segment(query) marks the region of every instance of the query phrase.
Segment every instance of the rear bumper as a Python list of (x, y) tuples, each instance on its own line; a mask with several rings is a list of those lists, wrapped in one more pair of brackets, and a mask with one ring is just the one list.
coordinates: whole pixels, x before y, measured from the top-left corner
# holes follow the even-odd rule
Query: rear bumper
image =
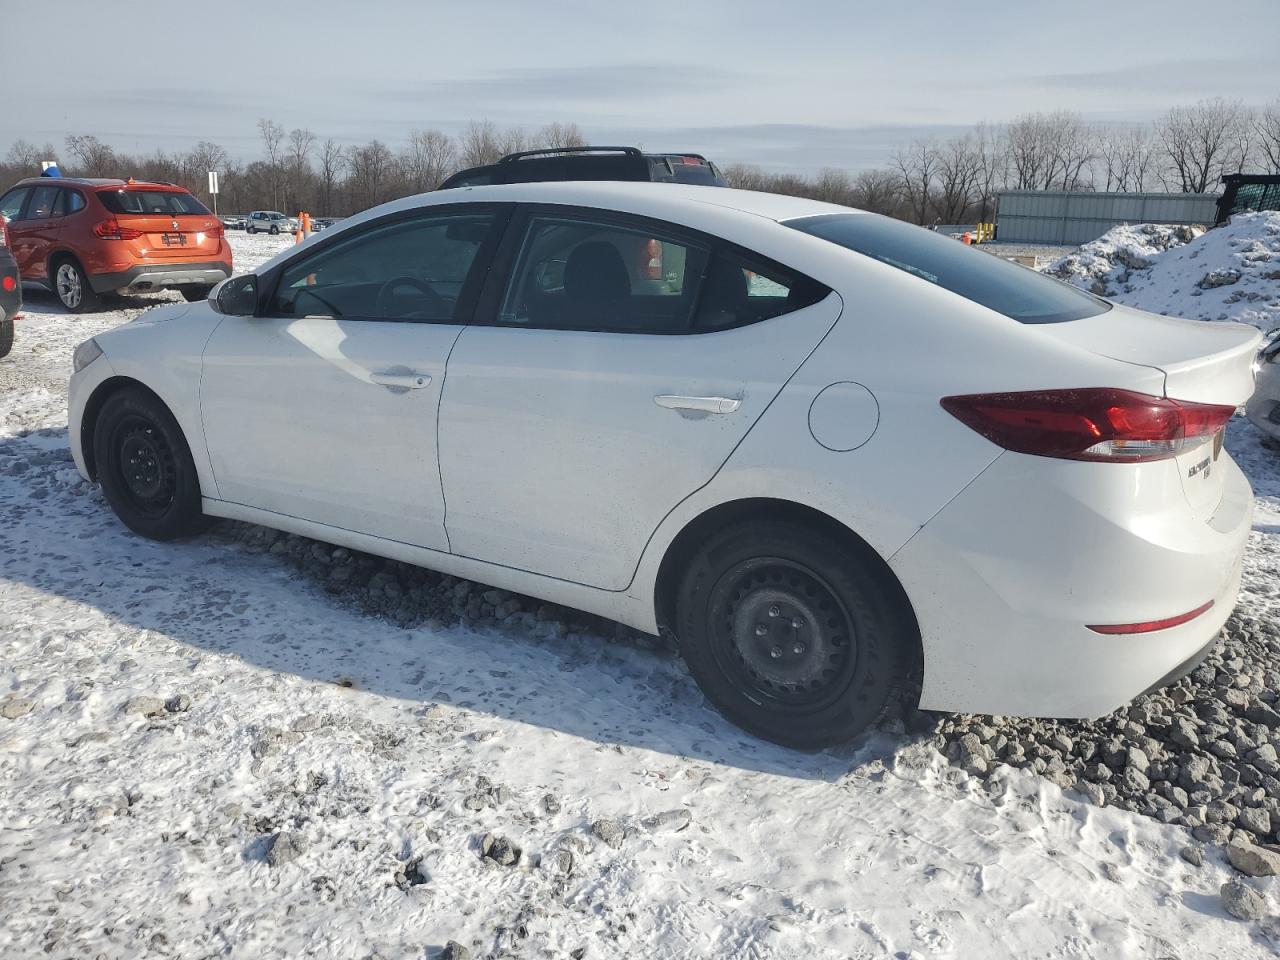
[(206, 262), (153, 263), (139, 265), (123, 271), (96, 274), (89, 277), (93, 290), (98, 293), (129, 290), (140, 291), (164, 289), (190, 285), (213, 285), (231, 276), (231, 263), (223, 261)]
[(7, 277), (13, 278), (14, 284), (14, 290), (6, 292), (0, 285), (0, 322), (15, 316), (21, 309), (22, 305), (21, 281), (16, 263), (6, 248), (0, 247), (0, 281)]
[[(1204, 654), (1233, 610), (1240, 585), (1242, 556), (1252, 520), (1253, 496), (1246, 478), (1225, 452), (1213, 466), (1224, 473), (1223, 499), (1207, 522), (1189, 512), (1173, 462), (1136, 466), (1100, 465), (1120, 472), (1113, 495), (1090, 488), (1088, 466), (1007, 453), (936, 516), (890, 561), (914, 606), (924, 642), (924, 678), (921, 706), (929, 709), (1039, 717), (1096, 717), (1111, 711), (1155, 686), (1175, 679), (1180, 669)], [(1190, 611), (1210, 600), (1214, 606), (1197, 618), (1173, 628), (1131, 635), (1100, 635), (1085, 624), (1121, 624), (1156, 620)], [(1156, 505), (1146, 512), (1133, 508), (1134, 500)], [(1128, 507), (1119, 488), (1130, 485)]]

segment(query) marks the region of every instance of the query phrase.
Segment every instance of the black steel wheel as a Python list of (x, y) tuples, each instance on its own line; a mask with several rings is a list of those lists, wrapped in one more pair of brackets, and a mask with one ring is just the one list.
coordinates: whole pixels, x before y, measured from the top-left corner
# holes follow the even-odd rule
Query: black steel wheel
[(764, 738), (793, 747), (813, 749), (849, 740), (877, 721), (900, 688), (917, 635), (914, 618), (890, 572), (868, 548), (829, 531), (796, 523), (772, 520), (730, 526), (714, 534), (693, 554), (677, 593), (675, 632), (691, 672), (711, 702), (733, 722)]
[(198, 533), (207, 524), (201, 512), (199, 481), (191, 454), (178, 423), (160, 400), (148, 392), (137, 387), (124, 389), (107, 398), (93, 427), (93, 454), (98, 476), (108, 502), (125, 525), (141, 535), (158, 540), (169, 540)]

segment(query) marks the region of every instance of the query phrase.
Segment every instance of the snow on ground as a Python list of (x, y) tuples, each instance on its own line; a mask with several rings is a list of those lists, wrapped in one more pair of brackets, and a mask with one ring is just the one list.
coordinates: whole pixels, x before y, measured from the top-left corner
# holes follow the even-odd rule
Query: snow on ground
[(1206, 232), (1193, 227), (1145, 224), (1118, 227), (1047, 266), (1045, 272), (1121, 303), (1164, 314), (1202, 320), (1235, 320), (1269, 330), (1280, 325), (1280, 212), (1236, 214), (1228, 225)]
[[(434, 957), (453, 939), (479, 957), (1022, 958), (1237, 958), (1268, 955), (1280, 941), (1275, 919), (1243, 924), (1222, 912), (1217, 890), (1233, 873), (1215, 847), (1197, 869), (1178, 857), (1190, 835), (1131, 813), (1093, 806), (1024, 771), (1003, 771), (986, 784), (949, 765), (923, 741), (883, 732), (855, 749), (806, 756), (749, 739), (709, 709), (676, 658), (561, 620), (504, 630), (426, 622), (406, 628), (367, 614), (248, 538), (217, 531), (188, 544), (154, 544), (126, 532), (68, 459), (64, 390), (74, 344), (135, 315), (155, 300), (134, 297), (99, 315), (66, 316), (49, 295), (31, 292), (13, 354), (0, 363), (0, 957)], [(1233, 428), (1228, 441), (1269, 509), (1280, 511), (1280, 470), (1247, 430)], [(238, 267), (266, 258), (287, 241), (234, 234)], [(488, 832), (521, 849), (516, 862), (501, 841), (480, 857)], [(1257, 536), (1275, 538), (1279, 528), (1262, 522)], [(1255, 886), (1274, 897), (1274, 879)]]

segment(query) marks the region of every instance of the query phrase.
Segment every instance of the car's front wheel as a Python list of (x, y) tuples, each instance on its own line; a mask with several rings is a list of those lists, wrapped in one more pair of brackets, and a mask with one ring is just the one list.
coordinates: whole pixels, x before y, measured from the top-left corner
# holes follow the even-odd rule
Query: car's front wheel
[(880, 561), (827, 531), (790, 522), (769, 520), (730, 526), (709, 537), (693, 555), (678, 589), (675, 631), (689, 669), (710, 701), (730, 720), (752, 733), (786, 746), (815, 749), (849, 740), (876, 722), (894, 697), (906, 672), (917, 627), (899, 591)]
[(278, 226), (272, 225), (269, 229), (269, 233), (272, 235), (276, 235), (280, 232)]
[(99, 479), (106, 499), (122, 522), (137, 534), (158, 540), (171, 540), (199, 533), (208, 523), (202, 514), (199, 482), (192, 456), (177, 421), (159, 399), (141, 388), (126, 388), (110, 396), (103, 405), (93, 431), (93, 451)]
[(53, 288), (60, 302), (69, 311), (75, 313), (89, 312), (98, 308), (100, 302), (99, 297), (93, 289), (86, 274), (75, 260), (65, 259), (55, 263), (53, 270)]

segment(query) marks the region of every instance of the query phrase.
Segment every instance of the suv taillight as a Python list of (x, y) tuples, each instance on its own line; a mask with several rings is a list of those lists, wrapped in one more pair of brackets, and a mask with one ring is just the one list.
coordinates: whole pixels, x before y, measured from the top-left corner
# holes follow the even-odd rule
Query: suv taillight
[(1170, 458), (1207, 440), (1223, 428), (1236, 410), (1232, 406), (1183, 402), (1109, 387), (984, 394), (946, 397), (940, 401), (945, 410), (988, 439), (1007, 450), (1041, 456), (1100, 462), (1144, 462)]
[(225, 229), (219, 225), (207, 227), (204, 231), (207, 237), (215, 239), (222, 238), (225, 234)]
[(135, 229), (121, 226), (116, 218), (111, 217), (97, 223), (93, 229), (97, 236), (104, 239), (121, 240), (130, 240), (142, 237), (142, 231)]

